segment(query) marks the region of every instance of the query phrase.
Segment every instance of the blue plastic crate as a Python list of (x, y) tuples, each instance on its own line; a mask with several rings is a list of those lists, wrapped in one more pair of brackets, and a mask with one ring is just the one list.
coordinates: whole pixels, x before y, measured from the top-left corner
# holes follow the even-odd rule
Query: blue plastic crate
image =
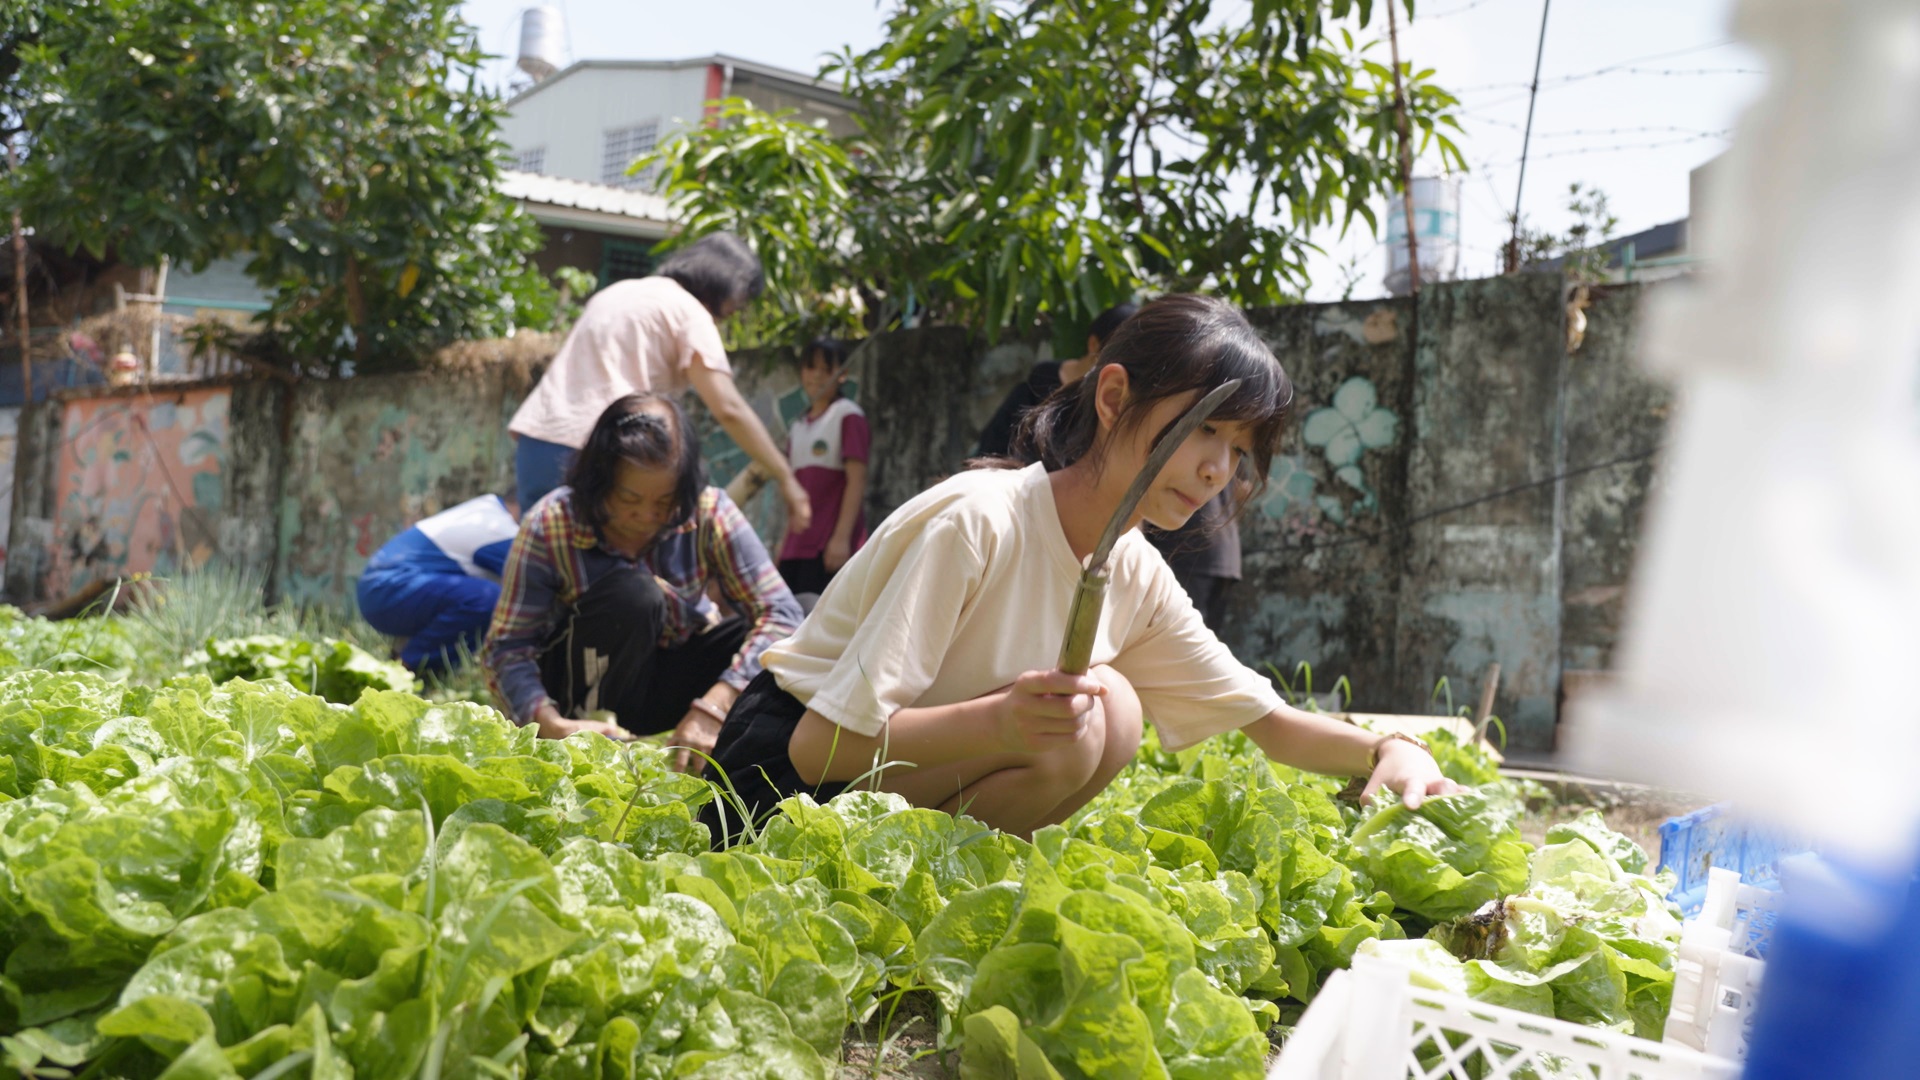
[(1734, 820), (1726, 804), (1716, 804), (1668, 820), (1660, 826), (1661, 848), (1659, 867), (1674, 870), (1679, 880), (1669, 896), (1688, 918), (1698, 913), (1705, 899), (1709, 869), (1717, 866), (1739, 872), (1745, 883), (1771, 889), (1778, 886), (1777, 864), (1781, 858), (1811, 850), (1807, 843)]

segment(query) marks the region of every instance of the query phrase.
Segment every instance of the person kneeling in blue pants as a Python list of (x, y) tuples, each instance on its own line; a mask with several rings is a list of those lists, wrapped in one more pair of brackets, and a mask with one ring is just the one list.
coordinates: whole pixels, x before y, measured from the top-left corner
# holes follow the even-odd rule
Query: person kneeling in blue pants
[(409, 669), (419, 673), (448, 669), (459, 656), (459, 642), (477, 652), (501, 593), (499, 577), (519, 523), (498, 495), (485, 495), (422, 520), (383, 545), (372, 558), (358, 583), (357, 596), (362, 617), (380, 633), (406, 639), (398, 658)]

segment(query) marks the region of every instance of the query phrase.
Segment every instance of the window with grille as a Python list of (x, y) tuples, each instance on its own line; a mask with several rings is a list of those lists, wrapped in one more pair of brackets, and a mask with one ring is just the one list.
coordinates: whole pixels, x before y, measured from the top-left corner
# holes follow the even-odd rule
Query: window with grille
[(512, 156), (511, 166), (514, 170), (530, 173), (542, 173), (544, 169), (544, 159), (545, 151), (544, 147), (516, 150)]
[(604, 286), (620, 280), (647, 276), (652, 268), (651, 244), (623, 239), (609, 238), (603, 242), (602, 261), (598, 284)]
[(604, 136), (603, 151), (602, 184), (631, 189), (650, 189), (653, 183), (652, 168), (629, 177), (627, 170), (634, 160), (654, 149), (658, 136), (657, 121), (607, 131)]

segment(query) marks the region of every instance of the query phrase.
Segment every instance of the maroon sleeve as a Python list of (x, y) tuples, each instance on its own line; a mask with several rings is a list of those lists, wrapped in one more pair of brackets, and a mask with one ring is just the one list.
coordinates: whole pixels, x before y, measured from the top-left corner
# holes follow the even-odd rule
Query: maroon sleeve
[(843, 460), (868, 461), (870, 454), (870, 434), (868, 422), (862, 413), (851, 413), (842, 420), (841, 445)]

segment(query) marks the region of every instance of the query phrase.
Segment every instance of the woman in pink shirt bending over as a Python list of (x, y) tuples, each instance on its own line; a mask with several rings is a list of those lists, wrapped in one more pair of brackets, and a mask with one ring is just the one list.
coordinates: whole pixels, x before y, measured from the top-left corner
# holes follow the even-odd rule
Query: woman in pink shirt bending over
[(670, 255), (651, 276), (614, 282), (594, 294), (538, 384), (513, 416), (508, 428), (516, 437), (516, 470), (520, 507), (531, 507), (563, 481), (568, 465), (607, 406), (624, 395), (651, 391), (679, 397), (690, 385), (720, 426), (780, 488), (793, 527), (804, 529), (812, 517), (808, 497), (781, 451), (735, 385), (718, 326), (757, 297), (765, 287), (761, 261), (736, 235), (712, 233)]

